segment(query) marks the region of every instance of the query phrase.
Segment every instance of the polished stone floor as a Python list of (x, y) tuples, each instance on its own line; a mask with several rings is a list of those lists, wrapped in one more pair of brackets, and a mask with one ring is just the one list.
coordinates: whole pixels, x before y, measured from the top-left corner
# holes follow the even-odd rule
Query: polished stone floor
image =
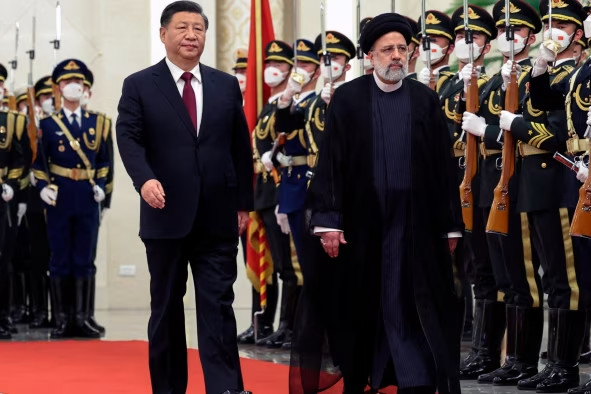
[[(149, 311), (143, 310), (97, 310), (96, 316), (98, 321), (106, 327), (106, 340), (147, 340), (147, 323), (149, 316)], [(280, 350), (274, 350), (250, 345), (240, 347), (240, 355), (244, 357), (285, 364), (289, 364), (289, 352)], [(504, 394), (522, 392), (515, 388), (499, 387), (487, 385), (481, 385), (475, 382), (463, 381), (462, 386), (462, 393), (487, 393)], [(49, 330), (29, 330), (23, 325), (19, 325), (20, 332), (15, 336), (14, 341), (49, 340)], [(186, 310), (186, 321), (187, 343), (189, 347), (197, 347), (195, 310)], [(248, 327), (250, 320), (249, 309), (237, 309), (236, 314), (238, 330), (240, 331)], [(584, 363), (581, 367), (581, 382), (586, 381), (591, 378), (591, 366)], [(469, 351), (469, 343), (464, 343), (462, 347), (463, 356)], [(545, 348), (546, 339), (544, 339), (542, 348)]]

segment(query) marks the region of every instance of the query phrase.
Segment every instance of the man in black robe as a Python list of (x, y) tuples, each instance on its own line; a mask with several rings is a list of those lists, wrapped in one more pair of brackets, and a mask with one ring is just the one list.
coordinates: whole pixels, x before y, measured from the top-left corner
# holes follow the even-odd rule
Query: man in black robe
[[(437, 95), (419, 82), (406, 78), (408, 47), (413, 33), (402, 15), (390, 13), (376, 16), (363, 30), (360, 41), (363, 51), (368, 54), (376, 71), (346, 84), (336, 91), (327, 112), (325, 136), (316, 173), (309, 188), (310, 228), (317, 236), (316, 241), (332, 259), (318, 260), (317, 275), (327, 275), (327, 281), (304, 277), (305, 285), (322, 283), (326, 290), (309, 292), (318, 299), (301, 299), (300, 314), (305, 307), (320, 308), (325, 304), (323, 319), (332, 361), (344, 378), (345, 393), (362, 393), (369, 382), (373, 390), (396, 383), (400, 393), (459, 393), (458, 367), (459, 355), (459, 339), (451, 322), (457, 306), (450, 256), (463, 229), (458, 194), (451, 165), (448, 134), (439, 132), (446, 127)], [(314, 384), (324, 385), (326, 373), (315, 376), (317, 383), (305, 378), (313, 364), (296, 365), (292, 364), (289, 392), (314, 392)], [(300, 347), (302, 360), (311, 360), (310, 343)], [(305, 389), (292, 386), (296, 373)]]

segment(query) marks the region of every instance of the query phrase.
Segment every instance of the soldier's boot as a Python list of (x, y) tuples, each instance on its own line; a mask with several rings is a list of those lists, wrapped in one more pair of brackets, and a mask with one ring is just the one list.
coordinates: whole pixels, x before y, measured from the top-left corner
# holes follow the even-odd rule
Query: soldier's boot
[(538, 355), (540, 348), (543, 334), (544, 316), (543, 308), (519, 307), (518, 305), (515, 316), (516, 320), (515, 329), (515, 362), (511, 368), (496, 376), (492, 383), (496, 385), (517, 385), (518, 381), (535, 376), (538, 372)]
[(584, 335), (583, 344), (580, 357), (579, 359), (579, 363), (591, 363), (590, 335), (591, 328), (590, 326), (591, 320), (591, 310), (587, 310), (585, 331)]
[(0, 339), (11, 339), (12, 337), (9, 325), (7, 323), (10, 318), (9, 314), (10, 302), (10, 286), (9, 282), (8, 275), (4, 274), (0, 274)]
[(70, 314), (72, 298), (72, 293), (71, 289), (72, 283), (72, 279), (68, 277), (51, 277), (50, 282), (52, 297), (52, 318), (54, 321), (55, 326), (49, 335), (53, 339), (61, 339), (70, 336), (71, 331), (70, 326), (71, 315)]
[[(256, 289), (252, 288), (252, 303), (253, 319), (251, 325), (244, 331), (237, 336), (237, 340), (239, 344), (254, 344), (255, 340), (269, 337), (273, 332), (273, 323), (277, 305), (277, 285), (275, 284), (267, 284), (267, 306), (263, 314), (261, 315), (254, 316), (254, 313), (260, 310), (260, 293), (256, 291)], [(258, 333), (255, 334), (255, 330), (254, 319), (258, 319), (257, 324)]]
[(280, 316), (280, 321), (278, 329), (268, 337), (260, 339), (256, 341), (256, 345), (263, 345), (272, 348), (280, 348), (284, 342), (291, 342), (293, 323), (293, 318), (297, 301), (298, 289), (297, 282), (284, 282), (283, 284), (281, 301)]
[(578, 360), (581, 350), (585, 326), (585, 311), (558, 309), (550, 309), (550, 313), (557, 313), (557, 318), (556, 333), (555, 338), (556, 342), (554, 352), (554, 364), (553, 369), (550, 375), (536, 386), (536, 392), (549, 393), (564, 392), (571, 388), (577, 387), (580, 383)]
[(94, 316), (95, 310), (95, 303), (96, 283), (96, 279), (95, 275), (92, 275), (89, 280), (90, 280), (89, 299), (89, 303), (88, 324), (100, 333), (102, 338), (105, 334), (105, 328), (97, 322)]
[(24, 272), (17, 272), (12, 274), (13, 280), (13, 291), (11, 311), (11, 318), (15, 324), (28, 323), (29, 321), (29, 314), (27, 309), (26, 290), (26, 280)]
[(101, 334), (88, 323), (89, 314), (90, 292), (90, 278), (86, 277), (78, 277), (74, 279), (75, 293), (75, 309), (74, 320), (72, 330), (72, 336), (83, 338), (100, 338)]
[(574, 388), (572, 388), (568, 390), (568, 394), (591, 394), (591, 379), (581, 386)]
[(43, 328), (49, 326), (48, 313), (48, 276), (43, 272), (31, 272), (29, 277), (30, 289), (30, 304), (31, 308), (30, 311), (31, 319), (29, 325), (31, 329)]
[(480, 375), (477, 379), (478, 383), (493, 383), (495, 378), (501, 376), (505, 376), (508, 371), (512, 368), (515, 363), (515, 351), (516, 329), (516, 306), (507, 304), (506, 309), (506, 357), (505, 361), (501, 367), (491, 372)]
[(517, 386), (519, 390), (536, 390), (537, 385), (543, 381), (552, 373), (555, 359), (556, 333), (556, 328), (558, 323), (557, 319), (558, 315), (555, 309), (548, 309), (548, 333), (546, 357), (548, 361), (544, 368), (535, 375), (518, 381)]
[(500, 367), (500, 356), (502, 340), (504, 336), (506, 321), (505, 303), (496, 301), (484, 300), (482, 304), (481, 318), (477, 319), (475, 314), (474, 328), (473, 349), (476, 349), (476, 354), (468, 361), (466, 358), (460, 368), (460, 378), (465, 380), (474, 379), (483, 374), (491, 372)]

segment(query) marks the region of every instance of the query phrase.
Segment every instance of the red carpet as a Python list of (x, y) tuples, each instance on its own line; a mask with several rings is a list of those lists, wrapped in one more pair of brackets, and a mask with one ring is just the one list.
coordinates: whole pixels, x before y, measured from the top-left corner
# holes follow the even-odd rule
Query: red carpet
[[(58, 341), (54, 342), (16, 342), (0, 343), (0, 394), (37, 394), (41, 393), (58, 394), (136, 394), (150, 393), (147, 341)], [(276, 394), (287, 393), (288, 366), (247, 359), (240, 359), (246, 388), (256, 394)], [(187, 393), (194, 394), (201, 394), (205, 392), (204, 383), (197, 350), (191, 349), (189, 353), (189, 385)]]

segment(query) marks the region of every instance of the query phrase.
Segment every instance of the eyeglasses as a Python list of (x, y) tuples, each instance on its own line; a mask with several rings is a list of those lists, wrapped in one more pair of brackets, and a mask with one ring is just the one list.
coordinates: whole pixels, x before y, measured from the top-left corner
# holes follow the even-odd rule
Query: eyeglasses
[(400, 55), (406, 55), (408, 51), (408, 47), (405, 45), (390, 45), (379, 49), (379, 52), (386, 56), (390, 56), (396, 49)]

